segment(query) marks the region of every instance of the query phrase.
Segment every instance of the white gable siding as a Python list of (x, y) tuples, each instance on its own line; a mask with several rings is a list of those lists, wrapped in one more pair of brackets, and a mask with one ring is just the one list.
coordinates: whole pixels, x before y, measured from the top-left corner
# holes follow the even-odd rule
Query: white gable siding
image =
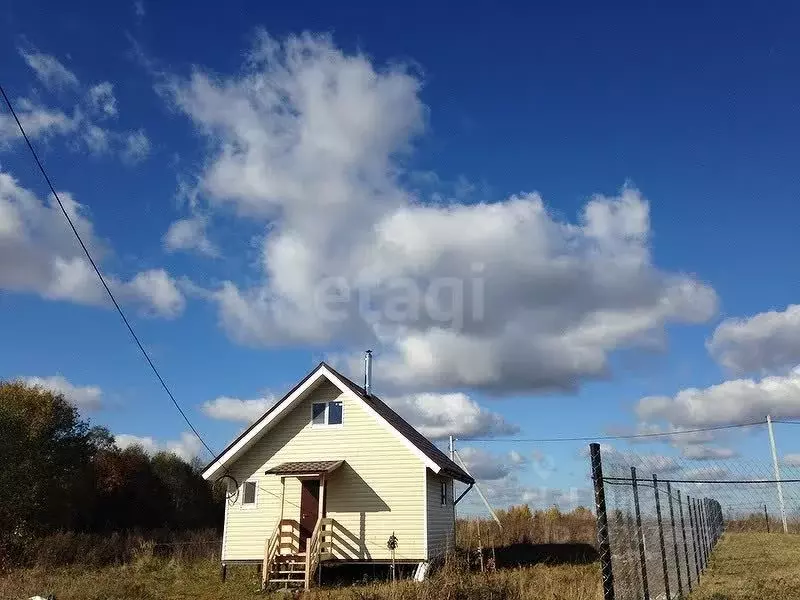
[[(345, 460), (344, 464), (329, 476), (326, 494), (327, 516), (336, 520), (344, 530), (337, 554), (340, 558), (384, 560), (391, 557), (385, 543), (393, 532), (398, 537), (397, 560), (419, 560), (425, 557), (424, 489), (420, 471), (423, 467), (419, 457), (363, 407), (361, 401), (341, 392), (331, 383), (325, 381), (230, 467), (228, 471), (240, 484), (249, 478), (258, 480), (257, 507), (241, 506), (241, 493), (235, 504), (227, 507), (223, 560), (262, 560), (265, 542), (280, 517), (281, 477), (263, 474), (267, 469), (290, 461)], [(337, 399), (343, 401), (343, 425), (339, 427), (311, 427), (311, 403)], [(295, 477), (286, 477), (284, 518), (299, 519), (300, 485)]]
[[(427, 477), (426, 493), (427, 507), (427, 545), (429, 559), (454, 549), (454, 538), (455, 516), (453, 501), (453, 480), (433, 473), (426, 469)], [(447, 485), (447, 504), (441, 505), (441, 485), (443, 481)]]

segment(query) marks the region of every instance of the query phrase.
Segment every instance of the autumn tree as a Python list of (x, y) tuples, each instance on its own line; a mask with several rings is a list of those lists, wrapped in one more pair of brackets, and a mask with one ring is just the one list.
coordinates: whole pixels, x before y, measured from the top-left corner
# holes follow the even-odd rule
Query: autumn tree
[(0, 470), (0, 523), (18, 532), (35, 534), (55, 529), (70, 529), (79, 525), (90, 499), (92, 487), (92, 461), (98, 451), (114, 444), (110, 435), (105, 429), (92, 427), (87, 421), (81, 419), (76, 408), (61, 395), (51, 391), (17, 382), (0, 383), (0, 459), (4, 467)]
[(0, 564), (9, 558), (25, 540), (57, 531), (108, 532), (114, 531), (181, 530), (196, 528), (217, 528), (221, 525), (224, 496), (201, 477), (197, 466), (169, 453), (161, 453), (151, 456), (139, 447), (119, 449), (107, 429), (92, 426), (61, 394), (19, 382), (0, 382), (0, 489)]

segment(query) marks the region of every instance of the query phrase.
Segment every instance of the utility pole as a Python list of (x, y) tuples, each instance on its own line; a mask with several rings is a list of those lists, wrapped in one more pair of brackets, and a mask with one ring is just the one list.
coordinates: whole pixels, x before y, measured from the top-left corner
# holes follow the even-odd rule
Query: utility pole
[[(453, 550), (456, 546), (457, 526), (457, 518), (455, 502), (455, 479), (451, 479), (451, 486), (452, 484), (451, 494), (449, 500), (453, 510)], [(449, 435), (449, 452), (450, 460), (454, 462), (455, 456), (454, 438), (453, 435)], [(449, 547), (448, 549), (448, 555), (449, 553)]]
[[(476, 481), (474, 487), (483, 502), (500, 529), (502, 530), (502, 524), (497, 515), (483, 493), (480, 486)], [(457, 460), (457, 462), (461, 467), (467, 474), (471, 475), (465, 464), (459, 454), (456, 451), (454, 454)]]
[[(455, 462), (455, 452), (454, 439), (453, 435), (449, 435), (449, 454), (451, 461)], [(455, 480), (452, 480), (452, 485), (450, 501), (453, 507), (454, 515), (455, 520), (455, 513), (456, 509), (455, 504)]]
[(787, 521), (783, 494), (781, 477), (772, 423), (771, 416), (767, 414), (767, 422), (772, 455), (775, 476), (777, 487), (778, 497), (781, 514), (782, 524), (784, 533), (788, 533)]

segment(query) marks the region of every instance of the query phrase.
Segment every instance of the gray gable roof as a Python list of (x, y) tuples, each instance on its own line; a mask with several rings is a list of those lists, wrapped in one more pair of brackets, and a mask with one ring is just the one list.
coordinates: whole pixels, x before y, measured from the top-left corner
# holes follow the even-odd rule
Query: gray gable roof
[(359, 386), (324, 362), (321, 362), (284, 396), (281, 400), (277, 402), (227, 446), (224, 450), (203, 469), (204, 473), (268, 416), (322, 367), (324, 367), (333, 374), (346, 386), (364, 402), (368, 405), (430, 460), (438, 466), (443, 474), (467, 484), (473, 484), (474, 480), (467, 472), (449, 458), (434, 444), (420, 433), (379, 398), (374, 395), (367, 395), (363, 388)]
[(475, 480), (427, 438), (420, 433), (378, 397), (373, 394), (367, 395), (363, 388), (325, 363), (322, 363), (332, 372), (338, 376), (349, 388), (388, 422), (400, 433), (442, 469), (445, 474), (467, 484), (473, 484)]

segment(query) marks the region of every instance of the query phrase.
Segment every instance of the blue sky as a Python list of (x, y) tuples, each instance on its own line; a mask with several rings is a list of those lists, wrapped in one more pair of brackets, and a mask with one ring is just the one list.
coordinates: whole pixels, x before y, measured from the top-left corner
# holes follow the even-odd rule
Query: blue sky
[[(796, 237), (799, 42), (792, 28), (798, 9), (787, 2), (763, 8), (645, 4), (530, 8), (472, 4), (455, 12), (426, 4), (400, 6), (299, 4), (278, 8), (234, 2), (221, 11), (211, 5), (85, 2), (84, 6), (10, 1), (0, 12), (2, 83), (21, 114), (58, 189), (81, 206), (75, 213), (140, 335), (190, 417), (216, 450), (323, 358), (359, 379), (360, 351), (374, 347), (377, 391), (431, 437), (451, 429), (497, 503), (552, 500), (547, 491), (585, 487), (582, 444), (534, 445), (501, 440), (510, 433), (524, 437), (664, 430), (751, 421), (769, 412), (785, 418), (800, 417), (800, 383), (792, 368), (800, 362), (799, 269), (791, 259)], [(124, 438), (191, 454), (199, 450), (101, 294), (61, 219), (48, 205), (45, 185), (4, 112), (0, 120), (0, 329), (0, 378), (24, 377), (65, 390), (88, 416)], [(439, 284), (470, 286), (476, 272), (485, 273), (482, 315), (466, 287), (461, 318), (438, 320), (425, 309), (390, 317), (399, 283), (424, 296)], [(766, 458), (762, 432), (636, 447), (705, 466), (728, 451)], [(327, 318), (309, 298), (336, 279), (352, 292), (338, 319)], [(787, 432), (779, 441), (788, 463), (798, 451)], [(357, 299), (366, 297), (377, 312), (368, 317)]]

